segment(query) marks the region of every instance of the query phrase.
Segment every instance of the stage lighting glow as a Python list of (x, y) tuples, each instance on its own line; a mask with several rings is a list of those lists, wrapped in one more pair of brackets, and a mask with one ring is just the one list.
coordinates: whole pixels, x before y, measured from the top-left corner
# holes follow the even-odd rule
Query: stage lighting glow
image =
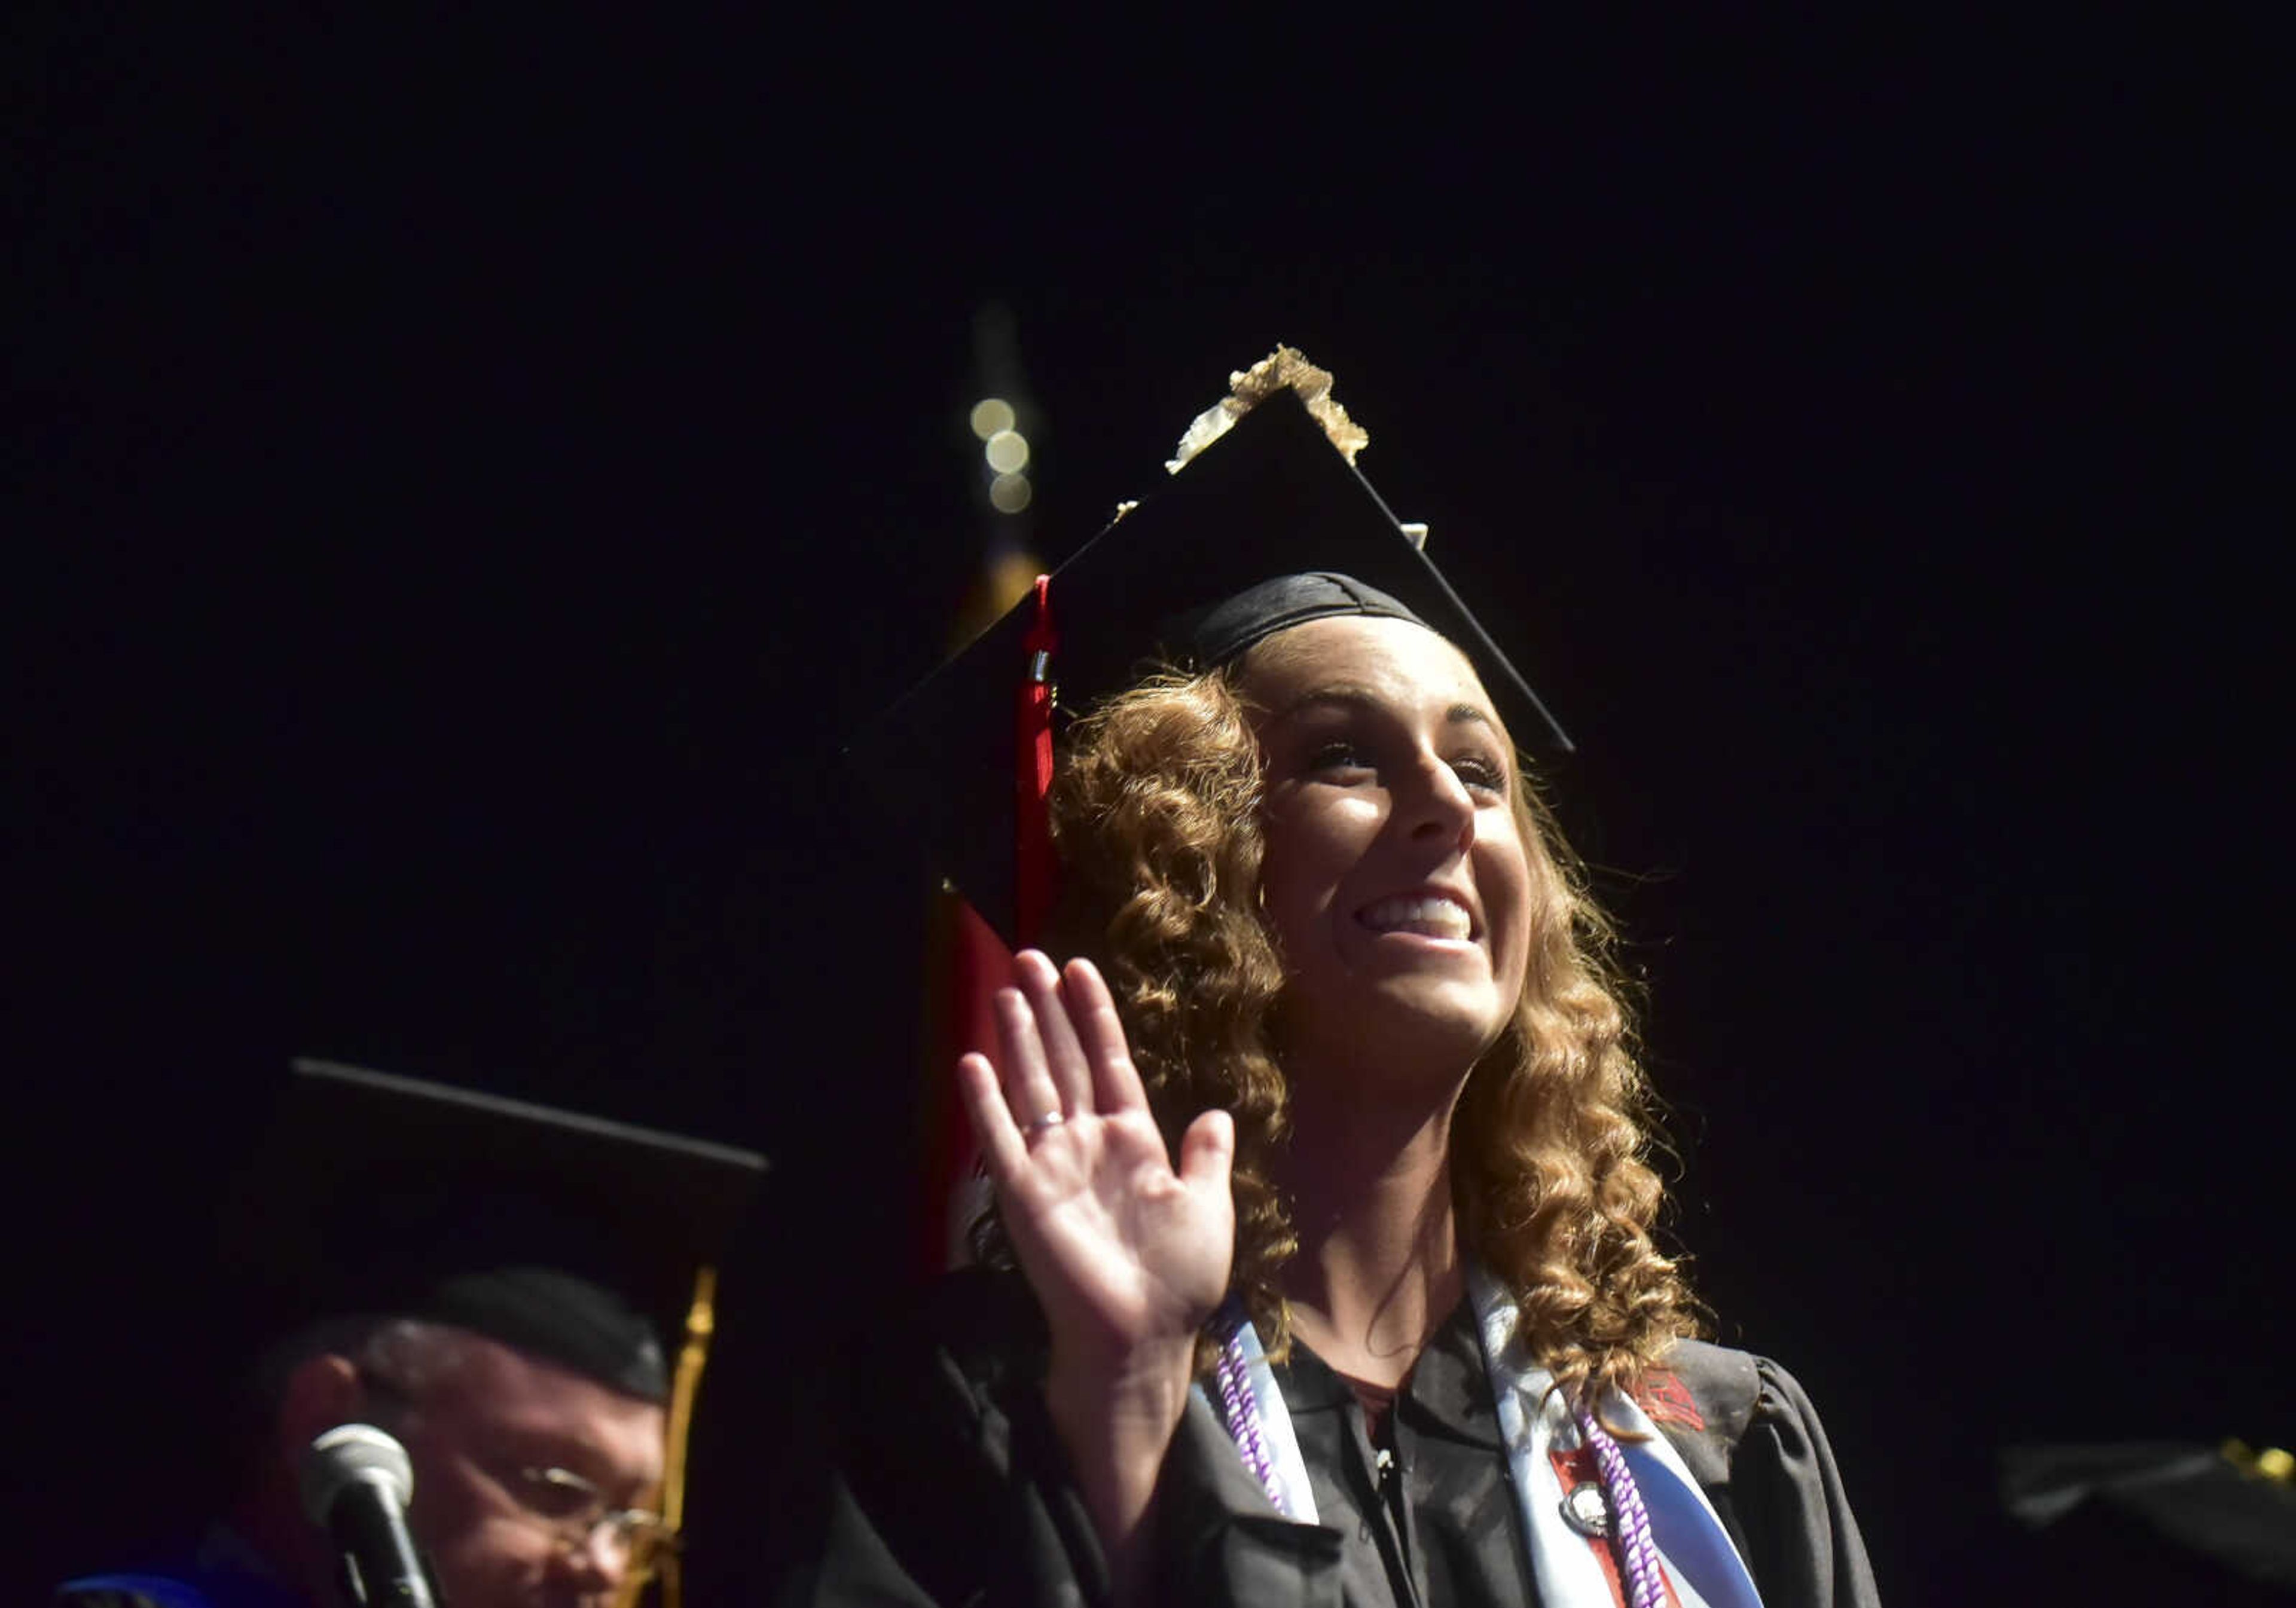
[(988, 439), (984, 451), (988, 465), (1000, 474), (1016, 474), (1027, 466), (1029, 456), (1029, 448), (1026, 438), (1014, 430), (1008, 429), (997, 432)]
[(1004, 472), (998, 475), (991, 484), (989, 495), (992, 505), (1000, 511), (1009, 514), (1018, 513), (1028, 507), (1032, 496), (1032, 488), (1027, 476), (1018, 472)]
[(971, 427), (977, 437), (986, 442), (1002, 432), (1011, 431), (1015, 424), (1016, 416), (1010, 404), (1000, 397), (988, 397), (980, 401), (972, 408), (970, 416)]

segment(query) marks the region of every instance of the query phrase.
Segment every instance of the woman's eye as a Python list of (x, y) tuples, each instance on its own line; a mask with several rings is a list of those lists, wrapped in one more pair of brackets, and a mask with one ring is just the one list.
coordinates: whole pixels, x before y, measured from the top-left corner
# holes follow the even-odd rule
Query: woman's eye
[(1466, 785), (1476, 789), (1500, 794), (1506, 792), (1507, 777), (1504, 769), (1489, 759), (1479, 756), (1466, 756), (1454, 763), (1454, 770)]
[(1353, 742), (1335, 740), (1317, 746), (1308, 755), (1308, 769), (1315, 771), (1363, 768), (1365, 763), (1359, 748)]

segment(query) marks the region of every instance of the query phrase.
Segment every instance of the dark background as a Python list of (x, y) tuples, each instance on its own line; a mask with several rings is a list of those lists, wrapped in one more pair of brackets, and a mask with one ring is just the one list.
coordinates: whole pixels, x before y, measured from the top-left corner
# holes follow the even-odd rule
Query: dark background
[(1677, 1227), (1726, 1339), (1784, 1357), (1822, 1404), (1884, 1584), (1901, 1603), (2030, 1596), (2043, 1556), (1992, 1516), (1993, 1454), (2013, 1441), (2296, 1437), (2284, 1364), (2287, 1103), (2277, 1065), (2281, 701), (2275, 567), (2285, 517), (2261, 487), (2276, 367), (2264, 37), (2214, 23), (1683, 30), (1602, 39), (1417, 18), (1350, 35), (1332, 17), (1249, 34), (1173, 16), (1060, 37), (989, 13), (747, 27), (389, 20), (315, 8), (224, 28), (50, 7), (7, 24), (10, 714), (13, 1212), (8, 1459), (23, 1482), (22, 1587), (117, 1558), (144, 1513), (210, 1500), (194, 1441), (240, 1248), (215, 1246), (213, 1204), (293, 1052), (452, 1079), (758, 1147), (778, 1168), (732, 1266), (700, 1455), (699, 1600), (737, 1600), (795, 1526), (758, 1504), (835, 1335), (895, 1296), (917, 1090), (922, 869), (836, 753), (843, 733), (940, 657), (991, 528), (964, 410), (1014, 360), (1038, 457), (1028, 539), (1056, 560), (1153, 480), (1181, 425), (1279, 339), (1328, 365), (1374, 441), (1362, 467), (1521, 657), (1582, 747), (1557, 788), (1652, 985), (1649, 1050), (1685, 1152)]

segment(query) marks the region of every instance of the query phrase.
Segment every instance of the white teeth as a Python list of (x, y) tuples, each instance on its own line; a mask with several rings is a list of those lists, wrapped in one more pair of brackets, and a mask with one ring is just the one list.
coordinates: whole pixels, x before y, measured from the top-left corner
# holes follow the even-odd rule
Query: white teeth
[(1360, 912), (1358, 921), (1374, 932), (1406, 931), (1437, 938), (1464, 940), (1471, 936), (1471, 918), (1464, 907), (1448, 898), (1403, 894), (1378, 901)]

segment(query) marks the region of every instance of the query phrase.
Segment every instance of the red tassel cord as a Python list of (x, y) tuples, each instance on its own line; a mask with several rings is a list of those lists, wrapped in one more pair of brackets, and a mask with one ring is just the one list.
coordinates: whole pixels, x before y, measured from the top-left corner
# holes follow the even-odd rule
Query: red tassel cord
[(1035, 580), (1036, 618), (1024, 641), (1027, 659), (1016, 701), (1014, 889), (1016, 940), (1022, 948), (1039, 941), (1055, 892), (1057, 869), (1050, 837), (1046, 802), (1053, 776), (1053, 716), (1056, 691), (1051, 671), (1058, 641), (1049, 605), (1049, 575), (1040, 574)]

